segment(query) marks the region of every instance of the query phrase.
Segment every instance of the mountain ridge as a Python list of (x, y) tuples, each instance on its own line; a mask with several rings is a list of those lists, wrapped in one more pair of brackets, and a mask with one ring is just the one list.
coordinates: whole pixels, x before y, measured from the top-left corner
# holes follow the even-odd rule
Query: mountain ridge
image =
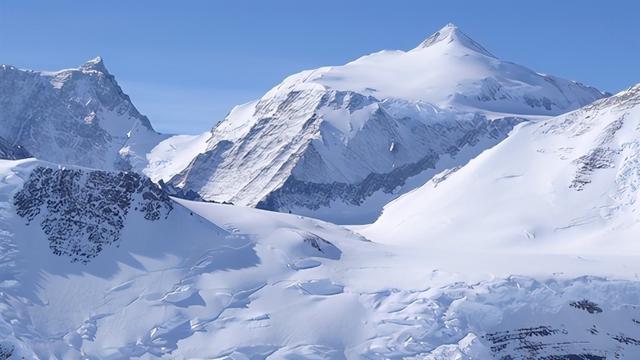
[(97, 57), (74, 69), (66, 69), (54, 72), (22, 70), (6, 65), (0, 66), (0, 93), (4, 94), (0, 102), (3, 112), (0, 116), (0, 122), (4, 124), (0, 136), (10, 143), (24, 147), (33, 155), (42, 159), (60, 163), (106, 169), (124, 169), (129, 168), (142, 169), (146, 163), (145, 155), (163, 136), (155, 132), (148, 118), (140, 113), (118, 84), (114, 76), (107, 71), (102, 58)]
[[(425, 41), (427, 45), (410, 51), (380, 52), (362, 57), (342, 66), (325, 67), (292, 75), (270, 90), (260, 99), (234, 108), (227, 117), (213, 128), (205, 150), (194, 156), (190, 164), (171, 179), (163, 179), (175, 187), (198, 192), (203, 199), (307, 215), (342, 223), (366, 223), (374, 220), (385, 203), (425, 181), (446, 164), (452, 167), (463, 165), (470, 158), (505, 138), (513, 125), (519, 122), (558, 114), (586, 104), (606, 95), (597, 90), (551, 76), (544, 76), (520, 66), (499, 60), (454, 26), (446, 26)], [(367, 214), (358, 213), (358, 207), (373, 209)], [(454, 159), (462, 151), (469, 154)]]
[[(362, 230), (365, 236), (382, 241), (390, 241), (386, 236), (421, 245), (419, 239), (424, 239), (424, 246), (438, 246), (428, 241), (447, 233), (450, 238), (465, 242), (472, 238), (465, 230), (449, 226), (456, 223), (466, 223), (465, 228), (476, 233), (485, 233), (487, 225), (500, 231), (492, 231), (492, 239), (477, 240), (482, 246), (515, 247), (539, 246), (546, 251), (598, 253), (624, 251), (630, 254), (640, 251), (634, 244), (633, 233), (637, 226), (637, 204), (639, 173), (637, 159), (640, 147), (637, 141), (640, 115), (640, 85), (635, 85), (626, 90), (573, 111), (545, 121), (522, 125), (504, 142), (487, 151), (456, 172), (447, 175), (443, 181), (429, 183), (387, 205), (380, 218), (374, 224)], [(497, 209), (508, 209), (509, 215), (497, 210), (479, 220), (470, 214), (476, 210), (468, 204), (494, 204)], [(455, 208), (466, 202), (466, 209)]]

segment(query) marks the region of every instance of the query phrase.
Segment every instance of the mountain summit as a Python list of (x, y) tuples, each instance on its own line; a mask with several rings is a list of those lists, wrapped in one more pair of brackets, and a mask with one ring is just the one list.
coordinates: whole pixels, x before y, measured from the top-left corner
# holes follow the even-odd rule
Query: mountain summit
[(452, 25), (447, 25), (424, 42), (419, 48), (409, 51), (383, 51), (362, 57), (345, 65), (319, 68), (290, 76), (258, 100), (234, 108), (227, 117), (212, 130), (205, 151), (195, 156), (189, 165), (170, 181), (173, 186), (198, 193), (205, 199), (311, 215), (336, 222), (366, 222), (375, 220), (384, 203), (423, 183), (440, 170), (464, 164), (471, 158), (502, 140), (516, 123), (535, 117), (555, 115), (580, 107), (604, 96), (600, 91), (569, 80), (540, 74), (521, 66), (499, 60)]
[(489, 57), (495, 58), (495, 56), (478, 43), (472, 39), (459, 29), (456, 25), (450, 23), (423, 41), (419, 46), (412, 50), (413, 51), (428, 48), (437, 44), (452, 44), (464, 47)]
[(20, 145), (37, 158), (57, 163), (104, 169), (141, 169), (146, 163), (145, 154), (163, 138), (154, 131), (148, 118), (140, 113), (120, 87), (114, 76), (108, 72), (101, 57), (97, 57), (74, 69), (68, 69), (55, 72), (40, 72), (18, 69), (12, 66), (0, 65), (0, 137), (12, 144)]
[(629, 89), (566, 114), (540, 122), (533, 122), (518, 128), (503, 142), (474, 159), (456, 172), (441, 175), (418, 189), (388, 204), (381, 217), (363, 233), (373, 240), (396, 243), (403, 242), (424, 246), (438, 246), (438, 239), (448, 238), (447, 243), (464, 249), (478, 246), (487, 251), (493, 246), (502, 250), (510, 248), (562, 253), (600, 254), (618, 252), (635, 256), (640, 254), (637, 237), (640, 226), (638, 211), (640, 195), (640, 84)]
[(94, 70), (97, 71), (104, 73), (108, 73), (108, 71), (106, 67), (102, 58), (102, 57), (98, 56), (97, 57), (88, 61), (81, 66), (80, 69), (86, 71)]

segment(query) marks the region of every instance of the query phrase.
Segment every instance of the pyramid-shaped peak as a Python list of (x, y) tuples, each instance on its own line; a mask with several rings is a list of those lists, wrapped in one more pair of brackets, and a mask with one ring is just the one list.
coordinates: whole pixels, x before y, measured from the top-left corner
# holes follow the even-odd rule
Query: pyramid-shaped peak
[(476, 52), (491, 57), (495, 57), (494, 55), (459, 29), (459, 27), (452, 23), (449, 23), (430, 36), (413, 50), (418, 50), (428, 48), (440, 43), (447, 44), (457, 44)]
[(448, 23), (437, 32), (440, 32), (442, 34), (455, 32), (456, 31), (460, 31), (457, 25), (456, 25), (452, 23)]
[(104, 64), (102, 57), (98, 56), (83, 64), (80, 69), (82, 70), (89, 71), (91, 70), (105, 73), (109, 73), (108, 72)]

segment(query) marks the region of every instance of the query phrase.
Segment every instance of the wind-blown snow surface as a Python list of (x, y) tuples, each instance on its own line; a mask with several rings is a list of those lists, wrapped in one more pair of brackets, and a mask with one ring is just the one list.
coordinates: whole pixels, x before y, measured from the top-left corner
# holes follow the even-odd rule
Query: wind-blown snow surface
[(170, 182), (173, 186), (198, 192), (205, 199), (311, 215), (340, 223), (363, 223), (375, 220), (385, 203), (425, 182), (433, 175), (445, 169), (462, 165), (477, 154), (502, 140), (516, 123), (529, 119), (559, 114), (587, 104), (603, 96), (598, 90), (574, 82), (536, 73), (521, 66), (499, 60), (452, 25), (448, 25), (411, 51), (384, 51), (366, 56), (343, 66), (327, 67), (292, 75), (258, 100), (234, 108), (225, 120), (212, 130), (206, 149)]
[(637, 240), (638, 228), (638, 188), (640, 176), (638, 159), (640, 155), (640, 85), (567, 114), (540, 123), (521, 125), (507, 140), (485, 152), (458, 171), (441, 177), (387, 205), (380, 219), (361, 232), (376, 240), (396, 243), (401, 242), (432, 247), (455, 245), (473, 248), (591, 254), (609, 253), (635, 255), (640, 254), (640, 245)]
[(77, 69), (70, 69), (54, 72), (39, 72), (19, 69), (6, 65), (0, 65), (0, 137), (13, 146), (21, 146), (37, 158), (58, 163), (84, 166), (103, 169), (132, 169), (140, 170), (147, 165), (146, 155), (164, 136), (157, 134), (146, 117), (141, 115), (104, 65), (100, 57), (89, 61)]
[[(0, 161), (0, 357), (5, 358), (89, 358), (112, 359), (135, 358), (317, 359), (404, 358), (437, 359), (572, 359), (637, 358), (640, 351), (640, 285), (633, 278), (640, 268), (635, 258), (595, 256), (589, 259), (561, 255), (513, 254), (510, 258), (450, 248), (449, 253), (375, 244), (342, 227), (312, 219), (242, 207), (169, 199), (154, 185), (135, 173), (113, 173), (77, 168), (63, 169), (37, 160)], [(109, 219), (122, 220), (106, 224), (103, 209), (109, 209)], [(70, 231), (65, 225), (77, 218)], [(70, 191), (83, 196), (64, 196)]]
[(199, 135), (177, 135), (171, 136), (165, 139), (152, 148), (146, 156), (148, 163), (142, 171), (146, 175), (150, 177), (155, 182), (162, 181), (167, 182), (183, 169), (189, 165), (194, 155), (202, 153), (206, 150), (207, 142), (211, 135), (208, 131)]

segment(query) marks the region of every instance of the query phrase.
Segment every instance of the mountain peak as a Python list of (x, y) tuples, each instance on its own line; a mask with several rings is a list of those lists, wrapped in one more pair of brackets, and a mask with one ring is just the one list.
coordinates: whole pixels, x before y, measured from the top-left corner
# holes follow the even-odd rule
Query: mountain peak
[(431, 47), (438, 43), (453, 44), (457, 44), (476, 52), (483, 54), (483, 55), (495, 58), (495, 56), (486, 49), (463, 32), (453, 23), (448, 23), (442, 28), (430, 36), (414, 49), (412, 50), (419, 50)]
[(83, 64), (80, 68), (82, 70), (90, 71), (91, 70), (97, 71), (105, 73), (109, 73), (108, 72), (104, 64), (102, 57), (98, 56)]

